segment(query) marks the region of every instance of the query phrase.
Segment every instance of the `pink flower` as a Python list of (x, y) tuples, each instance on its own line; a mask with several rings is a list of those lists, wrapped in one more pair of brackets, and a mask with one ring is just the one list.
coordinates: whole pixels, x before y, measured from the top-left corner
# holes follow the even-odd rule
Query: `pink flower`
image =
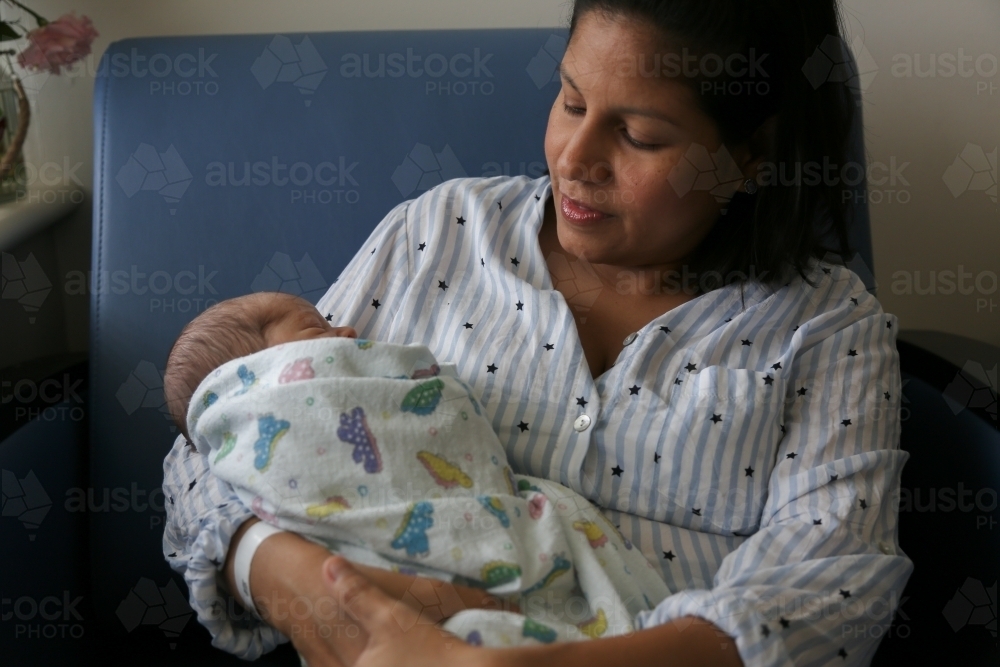
[(30, 32), (26, 36), (30, 43), (28, 47), (17, 56), (18, 64), (22, 67), (39, 71), (47, 71), (59, 75), (61, 66), (69, 66), (91, 53), (91, 44), (98, 34), (90, 19), (85, 16), (78, 17), (73, 14), (67, 14)]

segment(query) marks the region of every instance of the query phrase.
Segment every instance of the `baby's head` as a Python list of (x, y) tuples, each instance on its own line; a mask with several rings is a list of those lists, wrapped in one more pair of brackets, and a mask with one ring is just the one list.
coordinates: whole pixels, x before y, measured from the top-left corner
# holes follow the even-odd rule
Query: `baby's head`
[(226, 300), (207, 309), (184, 328), (173, 346), (168, 358), (164, 379), (164, 392), (167, 405), (174, 422), (187, 438), (186, 417), (192, 394), (205, 377), (216, 368), (233, 359), (251, 354), (281, 343), (325, 337), (358, 337), (352, 327), (332, 327), (309, 302), (299, 297), (282, 293), (264, 292)]

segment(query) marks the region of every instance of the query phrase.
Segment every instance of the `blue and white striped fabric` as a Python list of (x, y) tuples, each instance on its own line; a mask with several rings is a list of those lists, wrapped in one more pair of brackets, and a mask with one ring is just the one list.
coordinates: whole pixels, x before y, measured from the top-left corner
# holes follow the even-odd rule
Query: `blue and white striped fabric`
[[(674, 594), (636, 620), (644, 628), (689, 615), (707, 619), (735, 638), (745, 665), (867, 664), (890, 621), (913, 564), (898, 548), (895, 502), (906, 453), (898, 450), (901, 387), (895, 340), (896, 323), (848, 269), (816, 262), (808, 281), (797, 278), (782, 288), (730, 285), (707, 293), (654, 319), (630, 337), (615, 364), (595, 380), (591, 375), (576, 330), (573, 310), (551, 280), (578, 280), (582, 295), (575, 307), (587, 304), (585, 271), (570, 264), (551, 272), (536, 239), (551, 190), (549, 179), (504, 178), (452, 180), (391, 211), (317, 306), (335, 325), (353, 325), (362, 337), (399, 343), (423, 343), (475, 388), (516, 472), (553, 479), (596, 502), (659, 570)], [(236, 623), (208, 601), (217, 599), (216, 576), (233, 532), (250, 513), (226, 485), (210, 477), (207, 462), (179, 439), (165, 462), (165, 491), (171, 497), (163, 549), (191, 586), (191, 602), (220, 648), (251, 658), (271, 648), (281, 635), (250, 623)]]

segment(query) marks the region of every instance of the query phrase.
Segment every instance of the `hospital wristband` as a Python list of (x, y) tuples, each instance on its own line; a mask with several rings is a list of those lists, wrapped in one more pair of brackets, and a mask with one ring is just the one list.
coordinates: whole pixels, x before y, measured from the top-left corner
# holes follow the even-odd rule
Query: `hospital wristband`
[(238, 545), (234, 558), (234, 577), (238, 590), (238, 594), (242, 601), (244, 607), (260, 620), (260, 615), (254, 604), (250, 587), (250, 571), (253, 558), (258, 548), (265, 540), (273, 535), (285, 531), (259, 520), (244, 533)]

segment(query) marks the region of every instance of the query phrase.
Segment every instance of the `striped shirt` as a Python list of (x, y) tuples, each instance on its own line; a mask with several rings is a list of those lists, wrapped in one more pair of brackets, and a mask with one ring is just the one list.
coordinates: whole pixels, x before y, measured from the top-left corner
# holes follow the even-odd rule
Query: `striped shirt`
[[(689, 615), (707, 619), (734, 638), (745, 665), (867, 664), (890, 623), (913, 564), (898, 547), (896, 503), (901, 469), (908, 455), (899, 450), (900, 373), (895, 345), (896, 319), (884, 312), (856, 275), (840, 266), (815, 261), (807, 280), (798, 277), (782, 287), (730, 283), (664, 313), (627, 337), (615, 364), (594, 380), (577, 333), (573, 313), (593, 302), (593, 285), (583, 264), (548, 265), (537, 240), (551, 189), (549, 179), (500, 178), (451, 180), (392, 210), (316, 306), (335, 325), (354, 325), (362, 338), (427, 345), (439, 360), (454, 363), (460, 376), (475, 388), (516, 472), (557, 480), (595, 502), (658, 569), (674, 594), (636, 620), (644, 628)], [(178, 440), (165, 462), (165, 490), (170, 502), (163, 551), (190, 585), (192, 605), (220, 648), (252, 659), (282, 639), (275, 630), (249, 622), (235, 622), (217, 601), (216, 579), (233, 532), (250, 514), (226, 484), (210, 476), (207, 461)]]

